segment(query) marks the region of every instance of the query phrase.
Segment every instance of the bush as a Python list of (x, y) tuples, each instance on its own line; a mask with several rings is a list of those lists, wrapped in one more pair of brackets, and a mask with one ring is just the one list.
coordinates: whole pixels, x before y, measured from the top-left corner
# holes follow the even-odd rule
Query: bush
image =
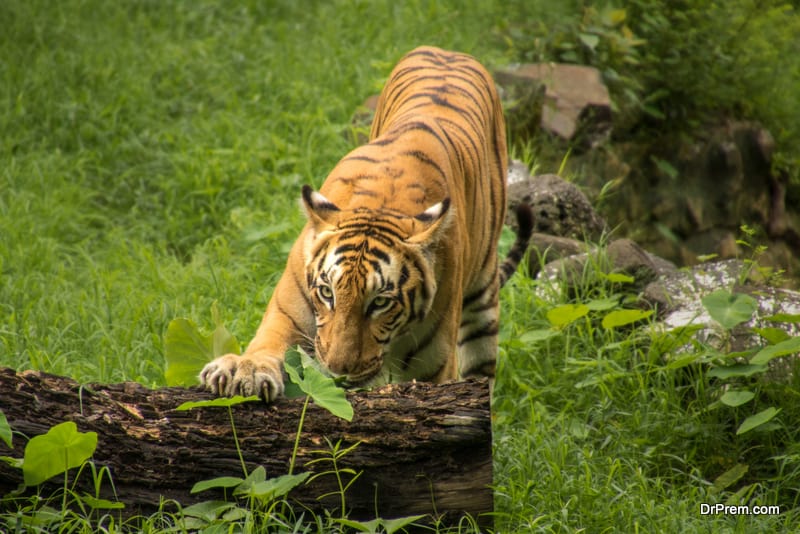
[[(614, 98), (618, 114), (618, 129), (629, 132), (636, 130), (685, 131), (723, 114), (759, 120), (775, 135), (778, 147), (777, 164), (800, 179), (800, 125), (796, 120), (800, 113), (800, 14), (795, 6), (783, 0), (733, 0), (722, 3), (705, 0), (621, 0), (601, 8), (589, 5), (576, 6), (570, 14), (546, 21), (526, 22), (508, 29), (508, 43), (517, 59), (529, 61), (555, 61), (593, 65), (601, 70)], [(533, 9), (519, 14), (516, 20), (529, 21)]]

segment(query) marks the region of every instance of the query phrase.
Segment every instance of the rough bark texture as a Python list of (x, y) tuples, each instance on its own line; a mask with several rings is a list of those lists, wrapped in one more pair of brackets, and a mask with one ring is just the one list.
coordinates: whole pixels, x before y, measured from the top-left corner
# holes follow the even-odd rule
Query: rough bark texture
[[(307, 466), (308, 461), (320, 456), (313, 451), (329, 451), (326, 441), (361, 444), (341, 461), (341, 467), (364, 472), (347, 493), (347, 506), (352, 518), (369, 519), (377, 513), (385, 518), (419, 514), (444, 514), (452, 519), (466, 512), (474, 516), (493, 511), (491, 433), (488, 382), (482, 381), (438, 385), (418, 383), (391, 385), (372, 392), (348, 393), (356, 415), (350, 424), (311, 404), (306, 415), (295, 471), (324, 471), (328, 466)], [(14, 430), (30, 437), (46, 432), (49, 427), (64, 421), (74, 421), (80, 431), (96, 431), (99, 440), (94, 462), (110, 467), (119, 500), (126, 504), (126, 514), (153, 512), (162, 496), (186, 505), (220, 496), (206, 492), (193, 496), (189, 492), (194, 483), (219, 476), (242, 476), (227, 408), (206, 408), (180, 412), (173, 409), (185, 401), (212, 398), (199, 388), (167, 388), (151, 390), (135, 383), (82, 386), (70, 379), (37, 372), (22, 372), (0, 368), (0, 406)], [(275, 404), (249, 403), (233, 407), (236, 432), (248, 470), (263, 464), (269, 478), (286, 474), (304, 399), (283, 399)], [(317, 498), (336, 489), (336, 479), (330, 474), (295, 489), (289, 497), (316, 511), (337, 509), (339, 497)], [(0, 495), (14, 489), (22, 480), (21, 472), (0, 462)], [(15, 436), (13, 456), (22, 457), (25, 440)]]

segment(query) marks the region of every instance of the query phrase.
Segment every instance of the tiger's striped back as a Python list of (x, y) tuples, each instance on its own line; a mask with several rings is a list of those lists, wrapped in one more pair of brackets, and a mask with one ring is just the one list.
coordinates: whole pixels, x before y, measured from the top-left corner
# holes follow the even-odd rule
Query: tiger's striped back
[[(413, 309), (408, 319), (418, 323), (406, 344), (395, 338), (402, 351), (393, 358), (398, 369), (391, 376), (441, 380), (478, 373), (491, 374), (496, 353), (498, 273), (497, 243), (505, 215), (507, 154), (503, 113), (494, 83), (485, 69), (470, 56), (422, 46), (405, 56), (392, 71), (378, 102), (369, 143), (353, 151), (338, 164), (319, 191), (340, 210), (363, 213), (351, 221), (360, 231), (347, 236), (374, 251), (382, 234), (382, 251), (388, 256), (395, 254), (429, 283), (421, 291), (411, 290), (403, 299)], [(428, 253), (418, 259), (429, 268), (416, 267), (409, 254), (399, 254), (403, 241), (422, 231), (421, 216), (428, 207), (444, 202), (450, 203), (441, 231), (431, 236)], [(372, 269), (388, 270), (386, 257), (371, 256)], [(416, 360), (439, 362), (443, 367), (420, 366), (419, 373), (412, 369)], [(460, 361), (445, 365), (441, 351), (453, 356), (460, 351)], [(393, 223), (403, 230), (393, 236), (383, 230)], [(437, 339), (446, 335), (448, 342)]]

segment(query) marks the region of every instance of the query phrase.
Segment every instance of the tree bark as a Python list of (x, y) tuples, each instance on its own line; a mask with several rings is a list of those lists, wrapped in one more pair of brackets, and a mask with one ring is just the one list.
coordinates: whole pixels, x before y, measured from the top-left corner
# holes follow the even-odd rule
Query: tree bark
[[(330, 451), (326, 439), (333, 443), (341, 440), (343, 447), (360, 444), (340, 461), (340, 467), (363, 472), (346, 494), (346, 510), (352, 519), (389, 518), (420, 514), (455, 519), (467, 513), (475, 517), (493, 511), (491, 433), (488, 384), (486, 380), (435, 385), (423, 383), (394, 384), (369, 392), (347, 393), (356, 413), (352, 422), (343, 421), (311, 403), (302, 430), (295, 472), (322, 472), (331, 466), (307, 463), (320, 456), (314, 451)], [(193, 495), (189, 491), (196, 482), (222, 476), (243, 476), (227, 408), (214, 408), (174, 411), (184, 401), (211, 399), (211, 395), (199, 388), (165, 388), (152, 390), (131, 382), (110, 385), (90, 384), (83, 387), (71, 379), (38, 372), (21, 372), (0, 367), (0, 407), (14, 430), (29, 438), (47, 431), (52, 425), (73, 420), (81, 432), (95, 431), (99, 437), (94, 462), (110, 468), (118, 499), (126, 505), (125, 516), (155, 511), (162, 497), (186, 504), (222, 497), (209, 491)], [(236, 433), (248, 471), (263, 464), (269, 479), (287, 473), (304, 399), (282, 399), (273, 404), (249, 403), (233, 406)], [(323, 508), (339, 514), (339, 496), (318, 497), (337, 490), (335, 475), (324, 475), (291, 491), (288, 498), (320, 513)], [(22, 481), (21, 471), (0, 462), (0, 495), (15, 489)], [(21, 457), (27, 440), (15, 434), (13, 454), (0, 443), (0, 454)], [(489, 525), (491, 515), (483, 515), (479, 522)], [(105, 483), (106, 498), (112, 498), (110, 485)]]

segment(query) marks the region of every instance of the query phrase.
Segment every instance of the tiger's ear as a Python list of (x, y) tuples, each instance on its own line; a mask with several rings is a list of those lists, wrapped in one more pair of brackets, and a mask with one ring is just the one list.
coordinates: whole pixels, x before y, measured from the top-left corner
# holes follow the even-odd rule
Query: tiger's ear
[(414, 217), (415, 221), (415, 229), (420, 228), (414, 234), (407, 238), (406, 242), (416, 244), (434, 241), (449, 225), (453, 216), (453, 212), (450, 208), (450, 198), (446, 197), (444, 200), (432, 206)]
[(324, 228), (337, 225), (339, 208), (320, 193), (315, 191), (309, 185), (304, 185), (302, 189), (302, 197), (304, 210), (308, 218), (320, 232)]

